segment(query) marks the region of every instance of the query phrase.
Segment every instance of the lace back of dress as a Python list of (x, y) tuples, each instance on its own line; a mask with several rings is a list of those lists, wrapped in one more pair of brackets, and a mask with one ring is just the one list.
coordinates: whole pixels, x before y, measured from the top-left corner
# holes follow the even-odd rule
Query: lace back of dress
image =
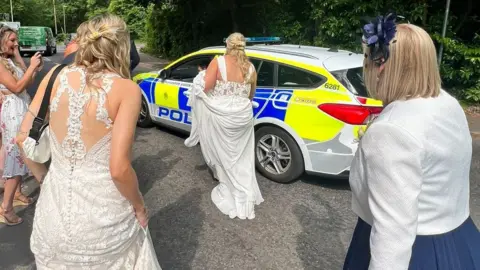
[(101, 86), (101, 89), (90, 89), (86, 82), (86, 74), (84, 69), (79, 67), (71, 66), (66, 68), (59, 74), (59, 84), (56, 91), (52, 93), (53, 97), (50, 106), (50, 130), (52, 139), (61, 157), (68, 165), (71, 173), (77, 168), (81, 166), (88, 157), (88, 153), (101, 145), (103, 145), (110, 140), (110, 130), (112, 123), (106, 107), (107, 95), (111, 89), (114, 77), (119, 77), (115, 74), (103, 74), (94, 82)]
[(215, 88), (211, 92), (211, 96), (233, 96), (248, 97), (250, 93), (251, 89), (251, 84), (247, 83), (252, 75), (254, 68), (252, 64), (250, 68), (249, 72), (246, 77), (244, 82), (240, 82), (228, 81), (226, 62), (224, 55), (217, 58), (219, 69), (222, 79), (217, 81)]

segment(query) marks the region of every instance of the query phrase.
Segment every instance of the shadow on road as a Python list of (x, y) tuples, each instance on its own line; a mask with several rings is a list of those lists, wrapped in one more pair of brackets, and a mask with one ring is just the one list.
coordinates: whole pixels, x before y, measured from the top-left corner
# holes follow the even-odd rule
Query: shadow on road
[[(144, 196), (152, 187), (155, 182), (160, 181), (168, 175), (175, 165), (175, 164), (181, 160), (181, 158), (169, 159), (167, 158), (173, 154), (174, 150), (170, 149), (164, 149), (153, 155), (141, 155), (132, 162), (132, 165), (135, 170), (137, 174), (140, 190)], [(148, 166), (145, 164), (154, 164), (154, 166)]]
[(205, 214), (200, 207), (202, 193), (200, 189), (194, 189), (184, 195), (177, 201), (163, 208), (150, 219), (149, 226), (158, 259), (163, 270), (175, 269), (190, 269), (196, 253), (199, 243), (198, 239), (201, 233), (203, 223), (205, 218)]
[[(316, 213), (308, 207), (303, 205), (297, 205), (292, 209), (304, 231), (297, 236), (297, 246), (296, 250), (299, 257), (302, 260), (304, 269), (308, 270), (321, 269), (341, 269), (343, 258), (338, 258), (338, 254), (346, 254), (341, 241), (341, 234), (345, 229), (345, 225), (343, 221), (343, 217), (338, 216), (338, 212), (331, 206), (329, 202), (323, 199), (319, 196), (315, 196), (314, 200), (315, 204), (323, 206), (325, 210), (321, 213)], [(325, 235), (318, 232), (327, 232)]]
[(25, 267), (21, 269), (36, 269), (31, 265), (34, 261), (34, 257), (30, 250), (30, 243), (31, 227), (33, 220), (28, 217), (33, 217), (35, 209), (34, 206), (30, 206), (17, 212), (19, 216), (25, 219), (23, 223), (19, 225), (11, 227), (4, 226), (3, 223), (0, 227), (0, 248), (1, 252), (0, 261), (0, 269), (9, 270), (17, 269), (20, 267)]
[(324, 176), (320, 176), (306, 175), (305, 173), (305, 175), (301, 177), (301, 181), (307, 184), (319, 186), (329, 189), (340, 190), (350, 190), (350, 188), (348, 179), (337, 178)]

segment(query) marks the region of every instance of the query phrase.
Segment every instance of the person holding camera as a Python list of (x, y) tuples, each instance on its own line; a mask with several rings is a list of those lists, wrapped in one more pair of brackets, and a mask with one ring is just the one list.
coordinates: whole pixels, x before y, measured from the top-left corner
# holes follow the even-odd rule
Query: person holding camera
[(21, 224), (23, 220), (15, 214), (13, 207), (13, 201), (15, 200), (27, 205), (32, 204), (32, 199), (27, 197), (21, 193), (21, 187), (20, 183), (23, 177), (28, 174), (28, 169), (23, 160), (19, 149), (14, 141), (25, 114), (28, 112), (28, 107), (31, 99), (26, 90), (27, 87), (33, 80), (37, 71), (41, 68), (42, 62), (41, 53), (36, 53), (31, 59), (29, 68), (27, 68), (19, 53), (18, 46), (18, 40), (16, 32), (11, 28), (7, 26), (1, 26), (0, 31), (0, 95), (2, 103), (1, 105), (0, 126), (4, 151), (3, 172), (2, 178), (5, 180), (3, 201), (0, 207), (0, 221), (10, 226)]

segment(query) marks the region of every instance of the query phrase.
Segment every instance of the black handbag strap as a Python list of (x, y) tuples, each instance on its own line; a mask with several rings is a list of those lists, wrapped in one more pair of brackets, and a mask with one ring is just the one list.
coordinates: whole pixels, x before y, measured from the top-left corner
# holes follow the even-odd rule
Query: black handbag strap
[(40, 108), (36, 118), (34, 120), (30, 132), (29, 136), (37, 141), (40, 137), (42, 131), (42, 127), (43, 127), (45, 123), (45, 119), (48, 111), (52, 89), (55, 82), (56, 78), (61, 70), (68, 65), (62, 64), (56, 67), (52, 73), (49, 79)]
[(41, 106), (36, 118), (42, 119), (42, 123), (45, 119), (46, 115), (48, 111), (52, 89), (55, 82), (56, 78), (61, 70), (67, 65), (64, 64), (60, 64), (62, 65), (58, 65), (52, 73), (51, 77), (49, 79), (42, 102)]

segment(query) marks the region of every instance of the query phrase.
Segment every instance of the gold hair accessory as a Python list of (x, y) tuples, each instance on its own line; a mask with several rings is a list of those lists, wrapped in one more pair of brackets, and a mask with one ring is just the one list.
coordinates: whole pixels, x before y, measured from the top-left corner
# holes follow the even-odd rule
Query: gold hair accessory
[(101, 34), (99, 32), (95, 31), (93, 33), (92, 31), (91, 38), (93, 40), (95, 40), (101, 37)]

